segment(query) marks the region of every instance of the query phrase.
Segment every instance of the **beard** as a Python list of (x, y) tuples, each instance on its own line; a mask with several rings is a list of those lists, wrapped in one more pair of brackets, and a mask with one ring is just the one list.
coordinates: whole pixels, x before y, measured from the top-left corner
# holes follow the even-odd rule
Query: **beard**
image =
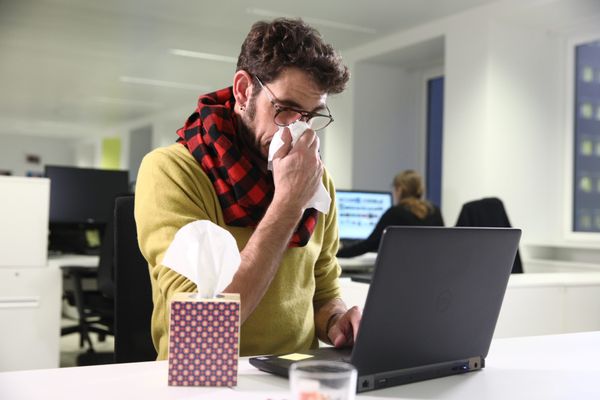
[(261, 167), (261, 169), (266, 170), (267, 162), (266, 164), (267, 159), (261, 152), (260, 144), (256, 139), (254, 118), (255, 120), (256, 113), (256, 104), (255, 97), (251, 97), (248, 102), (245, 112), (241, 114), (240, 119), (239, 117), (240, 125), (238, 135), (240, 148), (248, 152), (254, 164)]

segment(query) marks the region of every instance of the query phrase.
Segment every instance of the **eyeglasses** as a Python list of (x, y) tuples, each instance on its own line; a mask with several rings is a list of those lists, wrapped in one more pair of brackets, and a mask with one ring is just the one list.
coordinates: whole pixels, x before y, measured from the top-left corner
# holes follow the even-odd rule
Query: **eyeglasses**
[(325, 105), (328, 115), (299, 109), (278, 104), (275, 97), (268, 87), (265, 86), (257, 75), (255, 77), (261, 87), (265, 89), (268, 97), (275, 110), (274, 121), (276, 125), (284, 127), (289, 125), (299, 120), (302, 120), (308, 123), (312, 130), (317, 131), (321, 130), (328, 126), (334, 120), (330, 112), (329, 108)]

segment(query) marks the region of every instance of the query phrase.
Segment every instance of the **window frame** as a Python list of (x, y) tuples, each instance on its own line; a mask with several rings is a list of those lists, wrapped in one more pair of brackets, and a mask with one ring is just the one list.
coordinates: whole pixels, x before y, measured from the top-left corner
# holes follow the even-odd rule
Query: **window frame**
[(564, 71), (565, 83), (564, 109), (565, 113), (564, 127), (565, 171), (564, 181), (563, 234), (564, 240), (579, 243), (589, 243), (597, 246), (600, 242), (600, 232), (583, 232), (574, 230), (574, 199), (575, 195), (574, 191), (576, 186), (575, 177), (575, 155), (576, 123), (575, 119), (577, 106), (576, 101), (576, 88), (575, 83), (577, 78), (576, 61), (576, 50), (579, 45), (583, 45), (595, 41), (600, 41), (600, 30), (596, 30), (585, 34), (574, 35), (570, 37), (565, 41), (564, 52), (566, 63)]

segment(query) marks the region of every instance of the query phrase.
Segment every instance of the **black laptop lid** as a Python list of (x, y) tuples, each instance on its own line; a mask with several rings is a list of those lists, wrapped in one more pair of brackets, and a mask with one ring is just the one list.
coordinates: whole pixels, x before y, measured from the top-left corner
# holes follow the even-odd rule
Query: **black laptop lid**
[(517, 249), (521, 233), (519, 229), (501, 228), (388, 227), (381, 240), (372, 282), (368, 293), (358, 338), (352, 354), (352, 361), (361, 375), (412, 367), (487, 355)]

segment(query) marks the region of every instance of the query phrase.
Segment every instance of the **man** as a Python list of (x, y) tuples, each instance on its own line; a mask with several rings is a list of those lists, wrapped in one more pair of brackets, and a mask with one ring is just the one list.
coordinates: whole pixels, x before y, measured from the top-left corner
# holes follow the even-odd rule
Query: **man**
[[(348, 70), (330, 45), (324, 44), (317, 31), (298, 20), (280, 19), (255, 23), (243, 44), (231, 87), (200, 97), (197, 109), (178, 132), (179, 143), (153, 151), (142, 162), (137, 181), (135, 210), (140, 248), (149, 263), (153, 292), (152, 337), (160, 359), (166, 358), (168, 349), (168, 302), (173, 293), (196, 291), (195, 284), (160, 263), (178, 228), (197, 220), (208, 220), (229, 231), (234, 237), (240, 250), (241, 264), (226, 292), (241, 293), (241, 355), (294, 352), (318, 346), (317, 338), (339, 347), (352, 345), (362, 316), (356, 306), (348, 310), (341, 299), (338, 281), (340, 268), (335, 256), (338, 246), (336, 212), (333, 200), (327, 215), (306, 206), (322, 181), (330, 195), (334, 195), (334, 187), (319, 157), (319, 140), (313, 129), (321, 129), (332, 121), (326, 102), (328, 94), (342, 92), (349, 78)], [(285, 128), (282, 137), (284, 144), (274, 155), (271, 172), (266, 169), (269, 146), (276, 130), (301, 119), (311, 125), (292, 147), (289, 129)]]

